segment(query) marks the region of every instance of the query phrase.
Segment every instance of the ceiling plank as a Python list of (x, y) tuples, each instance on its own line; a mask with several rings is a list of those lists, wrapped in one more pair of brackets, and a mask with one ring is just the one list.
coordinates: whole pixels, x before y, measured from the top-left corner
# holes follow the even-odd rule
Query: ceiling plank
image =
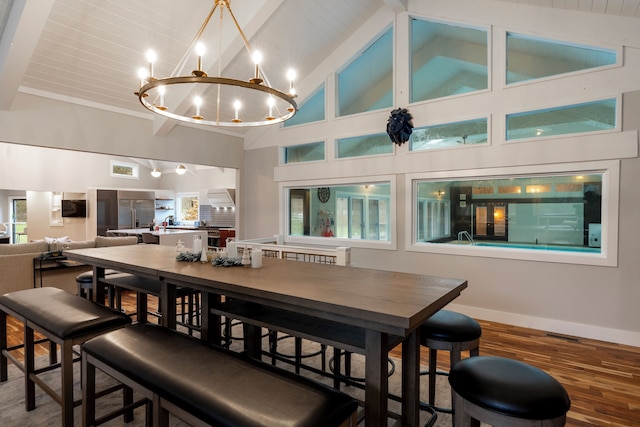
[(4, 31), (0, 39), (0, 109), (9, 110), (21, 83), (30, 60), (35, 49), (50, 12), (54, 0), (40, 0), (36, 2), (24, 0), (15, 0), (11, 7)]

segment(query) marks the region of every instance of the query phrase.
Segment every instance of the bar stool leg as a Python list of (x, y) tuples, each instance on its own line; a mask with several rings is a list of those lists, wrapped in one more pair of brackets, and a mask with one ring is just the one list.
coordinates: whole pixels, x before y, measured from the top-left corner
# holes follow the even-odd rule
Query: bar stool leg
[(34, 333), (33, 329), (27, 326), (25, 321), (24, 328), (24, 359), (25, 371), (24, 375), (25, 383), (25, 408), (28, 412), (35, 408), (35, 383), (32, 381), (31, 376), (34, 372), (35, 368), (34, 357)]
[(61, 391), (61, 402), (63, 414), (63, 427), (73, 427), (74, 398), (73, 393), (73, 346), (71, 340), (65, 340), (61, 346), (61, 380), (62, 384)]
[(7, 348), (7, 314), (0, 310), (0, 382), (4, 382), (8, 380), (8, 360), (4, 353)]
[(95, 379), (96, 373), (96, 368), (83, 357), (81, 360), (82, 367), (81, 369), (83, 374), (82, 379), (82, 415), (83, 425), (94, 425), (96, 413), (95, 410), (96, 388), (96, 383)]

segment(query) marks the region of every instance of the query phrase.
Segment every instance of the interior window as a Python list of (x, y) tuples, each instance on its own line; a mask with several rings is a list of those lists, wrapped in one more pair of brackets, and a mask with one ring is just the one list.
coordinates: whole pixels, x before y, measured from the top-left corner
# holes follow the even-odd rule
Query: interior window
[(290, 236), (309, 236), (361, 240), (390, 241), (390, 183), (372, 183), (368, 184), (338, 185), (329, 187), (312, 187), (292, 188), (288, 189), (289, 209), (289, 228), (288, 232)]
[(498, 247), (506, 249), (523, 249), (539, 251), (553, 250), (558, 251), (600, 253), (602, 238), (602, 174), (538, 176), (452, 181), (421, 181), (416, 184), (415, 238), (417, 242), (484, 247)]

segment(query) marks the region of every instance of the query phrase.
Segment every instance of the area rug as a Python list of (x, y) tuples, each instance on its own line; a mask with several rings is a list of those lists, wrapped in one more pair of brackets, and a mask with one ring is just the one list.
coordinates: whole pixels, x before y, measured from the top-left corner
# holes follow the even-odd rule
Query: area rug
[[(36, 386), (36, 410), (26, 412), (24, 401), (24, 376), (15, 366), (9, 365), (9, 381), (0, 384), (0, 427), (61, 427), (61, 415), (60, 406)], [(450, 391), (446, 377), (438, 376), (436, 399), (436, 406), (450, 407)], [(389, 378), (389, 394), (400, 395), (402, 368), (400, 359), (392, 359), (395, 369)], [(109, 427), (135, 427), (144, 426), (144, 407), (136, 409), (134, 422), (126, 424), (120, 417), (102, 425)], [(98, 415), (108, 412), (109, 408), (118, 406), (122, 403), (121, 393), (117, 392), (98, 401)], [(363, 378), (364, 366), (364, 357), (354, 354), (352, 358), (352, 377)], [(59, 369), (40, 375), (52, 388), (59, 390), (60, 385)], [(293, 339), (280, 339), (278, 346), (278, 352), (285, 355), (293, 354)], [(361, 401), (364, 397), (364, 391), (357, 387), (342, 385), (341, 390)], [(80, 385), (80, 363), (74, 363), (75, 395), (76, 399), (81, 396)], [(333, 380), (303, 369), (301, 374), (332, 386)], [(450, 414), (438, 413), (434, 426), (451, 426)], [(106, 388), (110, 384), (115, 384), (114, 380), (98, 372), (98, 389)], [(318, 352), (319, 344), (306, 341), (303, 342), (303, 354)], [(321, 365), (321, 356), (304, 359), (303, 364), (319, 369)], [(427, 402), (427, 376), (421, 378), (421, 400)], [(400, 414), (400, 403), (390, 399), (389, 411)], [(75, 426), (81, 426), (81, 407), (75, 407)], [(421, 410), (421, 427), (429, 422), (431, 414)], [(178, 419), (172, 418), (170, 423), (171, 427), (182, 427), (188, 425)], [(291, 364), (278, 361), (277, 365), (288, 370), (294, 369)], [(242, 341), (236, 340), (232, 344), (232, 349), (239, 350), (242, 346)], [(47, 357), (37, 359), (37, 367), (47, 363)], [(326, 353), (328, 363), (333, 351), (329, 349)], [(393, 426), (396, 421), (390, 417), (388, 425)], [(264, 350), (267, 350), (267, 340), (264, 339)], [(365, 422), (361, 421), (359, 427), (365, 426)]]

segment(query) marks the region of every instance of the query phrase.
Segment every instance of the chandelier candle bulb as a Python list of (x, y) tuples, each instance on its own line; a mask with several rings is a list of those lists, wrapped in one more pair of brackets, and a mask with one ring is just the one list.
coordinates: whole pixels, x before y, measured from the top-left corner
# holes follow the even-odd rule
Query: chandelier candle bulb
[(165, 86), (159, 86), (158, 88), (158, 92), (160, 96), (160, 101), (158, 106), (155, 107), (161, 110), (166, 110), (167, 108), (164, 104)]
[(154, 51), (150, 49), (150, 50), (147, 51), (146, 57), (149, 63), (149, 69), (148, 80), (151, 81), (156, 79), (153, 76), (153, 64), (157, 58), (157, 57)]
[(289, 94), (292, 96), (296, 95), (295, 94), (294, 83), (295, 77), (296, 79), (296, 74), (295, 70), (291, 69), (290, 68), (287, 72), (287, 77), (289, 81)]
[(241, 122), (241, 120), (239, 118), (239, 110), (241, 107), (241, 103), (239, 100), (235, 100), (233, 104), (235, 115), (233, 122), (236, 123)]
[(202, 102), (202, 99), (198, 96), (197, 95), (194, 99), (194, 103), (196, 107), (196, 114), (192, 117), (197, 120), (202, 120), (203, 118), (203, 116), (201, 116), (200, 110)]
[(206, 77), (207, 73), (202, 70), (202, 58), (205, 52), (205, 48), (204, 44), (198, 42), (195, 48), (195, 49), (197, 56), (197, 69), (193, 71), (192, 70), (192, 74), (198, 77)]
[(266, 120), (273, 120), (276, 118), (274, 117), (273, 116), (273, 107), (275, 103), (275, 101), (272, 96), (267, 99), (267, 101), (269, 109), (268, 113), (268, 117), (266, 117)]

